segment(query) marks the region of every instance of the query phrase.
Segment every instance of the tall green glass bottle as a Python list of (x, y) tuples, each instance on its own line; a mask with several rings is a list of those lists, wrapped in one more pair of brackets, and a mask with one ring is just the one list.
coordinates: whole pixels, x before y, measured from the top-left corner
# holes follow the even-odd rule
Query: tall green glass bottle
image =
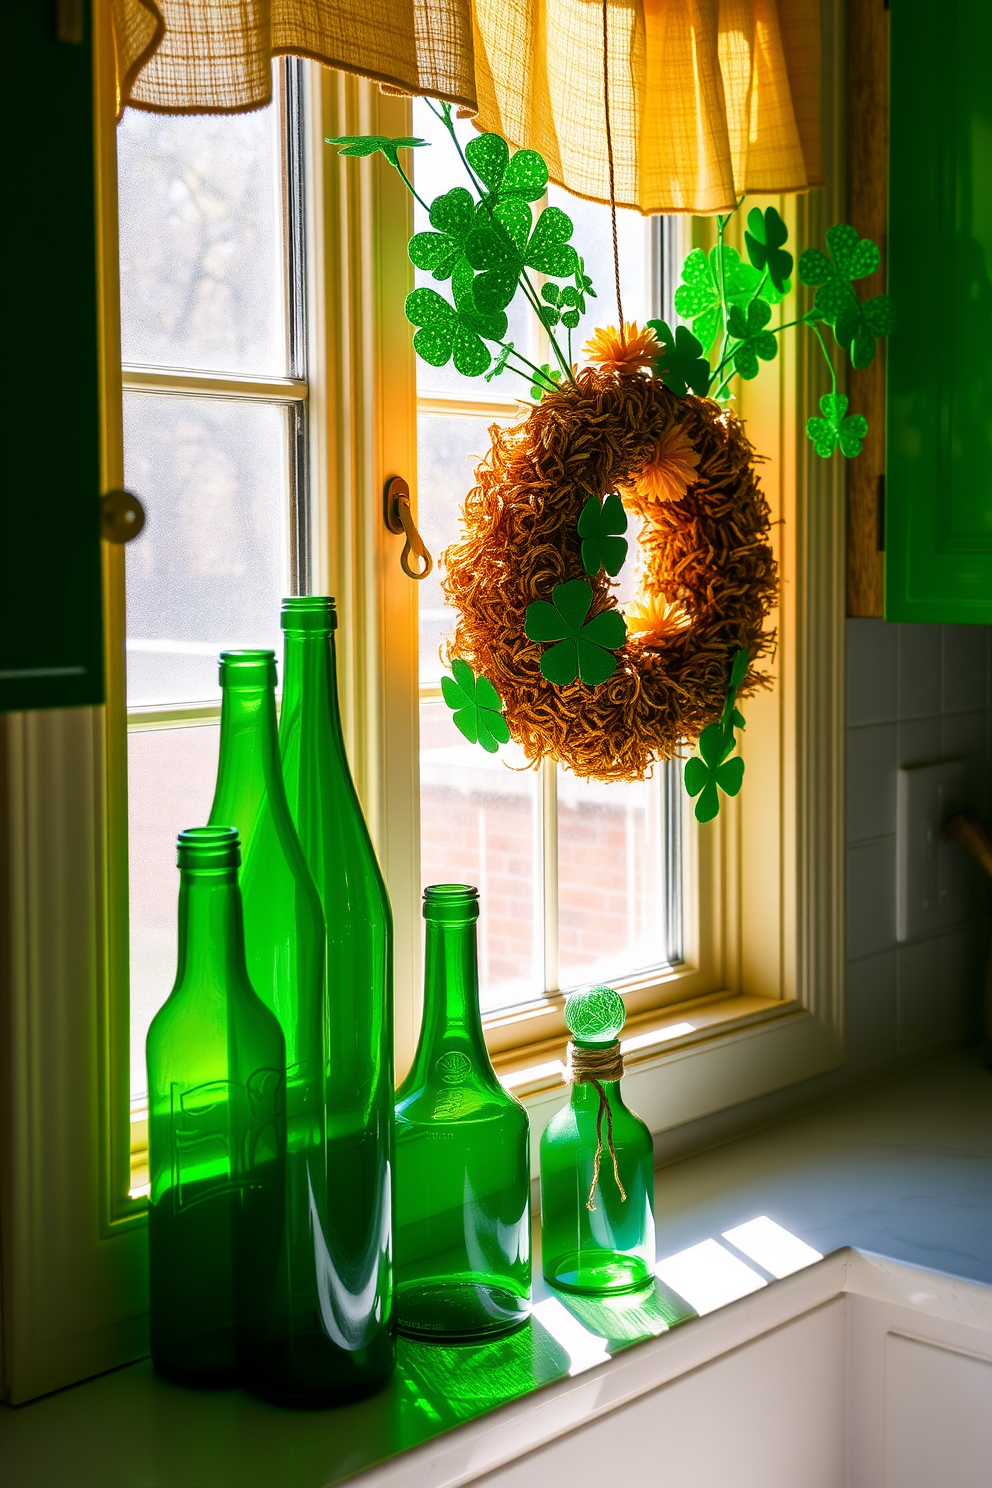
[(194, 1385), (225, 1385), (235, 1380), (240, 1352), (239, 1324), (248, 1321), (253, 1296), (273, 1289), (280, 1253), (284, 1208), (285, 1106), (285, 1043), (278, 1021), (253, 992), (246, 968), (238, 871), (240, 856), (238, 832), (226, 827), (202, 827), (182, 832), (177, 840), (180, 875), (178, 969), (172, 992), (151, 1023), (146, 1042), (149, 1118), (150, 1206), (149, 1212), (151, 1353), (156, 1368), (171, 1379)]
[(426, 959), (424, 1010), (420, 1037), (412, 1068), (396, 1094), (396, 1214), (394, 1230), (397, 1326), (404, 1333), (432, 1339), (472, 1338), (502, 1332), (526, 1320), (530, 1309), (529, 1121), (524, 1108), (499, 1084), (485, 1044), (479, 1006), (476, 934), (478, 890), (454, 883), (425, 889)]
[(623, 1001), (612, 988), (596, 988), (569, 996), (565, 1004), (565, 1022), (574, 1037), (568, 1048), (572, 1085), (570, 1102), (551, 1119), (542, 1136), (540, 1150), (543, 1274), (549, 1283), (568, 1292), (596, 1294), (632, 1291), (652, 1284), (655, 1260), (654, 1193), (654, 1155), (651, 1135), (644, 1122), (625, 1105), (620, 1087), (623, 1066), (618, 1037), (626, 1019)]
[(327, 932), (326, 984), (327, 1056), (326, 1076), (328, 1223), (326, 1231), (331, 1311), (327, 1324), (336, 1348), (337, 1379), (342, 1396), (373, 1388), (393, 1370), (395, 1354), (392, 1314), (391, 1203), (393, 1068), (391, 913), (386, 889), (349, 769), (338, 708), (334, 647), (335, 611), (332, 598), (317, 596), (284, 599), (282, 609), (285, 649), (284, 686), (279, 733), (284, 778), (290, 810), (324, 910)]
[(259, 1294), (252, 1318), (246, 1371), (248, 1386), (272, 1398), (301, 1403), (335, 1400), (339, 1349), (334, 1339), (327, 1234), (329, 1229), (325, 1158), (325, 1092), (324, 923), (319, 898), (292, 822), (282, 778), (274, 696), (276, 671), (273, 651), (226, 651), (221, 657), (222, 714), (218, 779), (209, 821), (238, 827), (245, 847), (240, 882), (244, 905), (246, 958), (251, 984), (279, 1020), (286, 1042), (286, 1205), (283, 1249), (277, 1289)]

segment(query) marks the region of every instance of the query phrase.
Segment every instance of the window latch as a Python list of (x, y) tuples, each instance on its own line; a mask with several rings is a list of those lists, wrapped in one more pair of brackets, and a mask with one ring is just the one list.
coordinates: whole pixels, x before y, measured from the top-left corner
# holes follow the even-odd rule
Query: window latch
[[(422, 539), (413, 517), (408, 483), (401, 477), (394, 477), (387, 484), (385, 492), (384, 517), (387, 529), (394, 534), (404, 534), (406, 539), (400, 558), (400, 565), (404, 573), (413, 580), (420, 581), (427, 578), (433, 568), (433, 560)], [(422, 568), (411, 567), (411, 553), (424, 564)]]

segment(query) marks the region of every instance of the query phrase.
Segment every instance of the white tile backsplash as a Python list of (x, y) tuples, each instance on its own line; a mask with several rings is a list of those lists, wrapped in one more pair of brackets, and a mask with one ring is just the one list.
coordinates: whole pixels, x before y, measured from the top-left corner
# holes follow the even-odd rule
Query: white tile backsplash
[(981, 1036), (981, 1012), (992, 903), (992, 886), (962, 854), (962, 891), (969, 920), (956, 930), (898, 946), (895, 939), (895, 796), (897, 767), (963, 757), (969, 762), (969, 798), (983, 816), (992, 817), (992, 641), (989, 627), (891, 624), (878, 620), (847, 620), (847, 932), (847, 1066), (863, 1071)]

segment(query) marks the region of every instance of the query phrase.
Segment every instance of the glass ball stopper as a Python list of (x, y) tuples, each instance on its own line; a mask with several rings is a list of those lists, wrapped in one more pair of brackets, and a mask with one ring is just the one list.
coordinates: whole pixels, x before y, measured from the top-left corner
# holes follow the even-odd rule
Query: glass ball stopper
[(610, 987), (600, 986), (570, 994), (565, 1001), (564, 1017), (567, 1028), (576, 1040), (584, 1044), (605, 1044), (615, 1042), (624, 1025), (626, 1013), (623, 1001), (619, 994)]

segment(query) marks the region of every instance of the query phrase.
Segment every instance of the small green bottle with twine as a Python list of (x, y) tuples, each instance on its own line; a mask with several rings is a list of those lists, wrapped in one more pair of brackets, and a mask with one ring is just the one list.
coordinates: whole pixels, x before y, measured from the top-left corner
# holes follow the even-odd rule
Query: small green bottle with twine
[(540, 1151), (543, 1274), (549, 1284), (567, 1292), (594, 1294), (633, 1292), (652, 1284), (655, 1255), (653, 1142), (646, 1124), (624, 1104), (620, 1082), (625, 1069), (618, 1039), (625, 1022), (625, 1007), (619, 993), (605, 986), (570, 994), (565, 1003), (565, 1022), (572, 1036), (568, 1046), (569, 1103), (554, 1116), (542, 1135)]

